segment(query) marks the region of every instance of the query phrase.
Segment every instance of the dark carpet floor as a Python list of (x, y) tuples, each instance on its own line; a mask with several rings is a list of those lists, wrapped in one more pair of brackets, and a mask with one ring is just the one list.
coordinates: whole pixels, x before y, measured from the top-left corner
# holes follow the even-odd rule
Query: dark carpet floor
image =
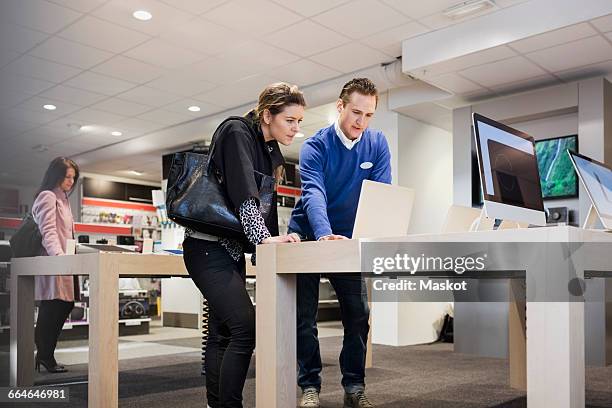
[[(367, 391), (372, 402), (379, 408), (478, 408), (482, 407), (511, 408), (526, 407), (526, 398), (523, 392), (512, 389), (508, 386), (508, 366), (506, 360), (471, 356), (452, 352), (452, 345), (446, 344), (400, 347), (374, 346), (374, 367), (367, 372)], [(200, 354), (195, 352), (176, 355), (125, 360), (120, 362), (119, 385), (119, 406), (123, 408), (133, 408), (205, 407), (204, 379), (200, 374)], [(322, 407), (331, 408), (342, 408), (342, 390), (340, 386), (340, 372), (337, 362), (341, 342), (340, 336), (320, 340), (324, 363), (321, 399)], [(69, 366), (70, 372), (63, 374), (36, 374), (36, 385), (81, 382), (70, 386), (70, 408), (87, 407), (87, 365)], [(587, 367), (587, 408), (612, 408), (612, 366), (603, 368)], [(255, 407), (255, 362), (253, 358), (244, 393), (244, 407)], [(66, 404), (19, 404), (19, 407), (66, 407)], [(200, 338), (181, 340), (182, 345), (198, 346)]]

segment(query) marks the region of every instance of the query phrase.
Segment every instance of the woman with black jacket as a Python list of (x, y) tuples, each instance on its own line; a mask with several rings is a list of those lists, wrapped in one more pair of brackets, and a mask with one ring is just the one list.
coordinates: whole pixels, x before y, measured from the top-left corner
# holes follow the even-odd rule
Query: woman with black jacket
[[(221, 174), (227, 195), (238, 214), (251, 248), (259, 244), (299, 242), (299, 236), (292, 234), (279, 236), (275, 196), (265, 218), (260, 210), (258, 179), (263, 175), (273, 177), (279, 174), (284, 160), (278, 144), (289, 146), (297, 133), (304, 114), (305, 100), (298, 88), (284, 83), (278, 83), (267, 86), (260, 95), (257, 107), (242, 118), (235, 118), (224, 121), (216, 132), (212, 142), (216, 145), (212, 158), (213, 165)], [(210, 408), (227, 408), (242, 407), (242, 393), (255, 343), (255, 311), (245, 286), (245, 247), (243, 243), (224, 237), (213, 236), (188, 230), (183, 244), (184, 261), (190, 276), (209, 303), (209, 334), (205, 358), (207, 400)]]

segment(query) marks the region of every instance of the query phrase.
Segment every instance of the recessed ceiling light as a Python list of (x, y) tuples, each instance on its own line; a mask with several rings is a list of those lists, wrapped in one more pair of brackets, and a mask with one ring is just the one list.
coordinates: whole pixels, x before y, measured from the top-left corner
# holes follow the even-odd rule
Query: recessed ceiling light
[(51, 104), (47, 104), (43, 105), (43, 108), (47, 110), (55, 110), (58, 108), (55, 105)]
[(303, 138), (305, 135), (303, 133), (299, 132), (295, 134), (295, 137), (299, 138)]
[(122, 136), (122, 132), (118, 131), (112, 131), (111, 134), (113, 136)]
[(141, 21), (147, 21), (151, 19), (152, 18), (152, 14), (150, 12), (143, 10), (138, 10), (133, 13), (133, 17)]
[(130, 170), (130, 173), (137, 176), (140, 176), (144, 174), (145, 173), (134, 170)]
[(188, 107), (188, 110), (192, 112), (198, 112), (202, 109), (198, 106), (194, 106), (196, 105)]
[(443, 13), (445, 16), (451, 19), (459, 19), (479, 12), (496, 6), (491, 0), (469, 0), (454, 5), (444, 10)]

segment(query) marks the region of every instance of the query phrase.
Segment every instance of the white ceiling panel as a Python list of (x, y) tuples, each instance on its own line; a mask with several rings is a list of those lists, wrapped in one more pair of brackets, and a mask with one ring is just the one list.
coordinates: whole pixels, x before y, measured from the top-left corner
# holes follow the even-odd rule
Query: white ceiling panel
[(389, 61), (391, 57), (357, 42), (353, 42), (310, 57), (310, 59), (318, 63), (340, 71), (344, 73), (348, 73), (377, 64)]
[(19, 0), (17, 1), (2, 1), (0, 11), (0, 20), (17, 24), (47, 33), (52, 34), (79, 18), (83, 14), (67, 8), (41, 0)]
[(110, 98), (91, 106), (92, 108), (121, 115), (128, 116), (135, 116), (143, 113), (149, 110), (152, 110), (150, 106), (145, 105), (124, 100), (117, 98)]
[[(241, 46), (234, 49), (229, 57), (229, 62), (239, 63), (243, 63), (247, 64), (256, 62), (267, 69), (273, 68), (293, 62), (299, 59), (297, 55), (280, 49), (263, 43), (260, 41), (251, 41)], [(265, 55), (265, 59), (261, 57)]]
[(43, 144), (49, 146), (67, 139), (72, 135), (67, 131), (62, 132), (54, 128), (46, 127), (43, 126), (33, 130), (29, 131), (18, 136), (20, 142), (31, 148), (37, 145)]
[(504, 84), (492, 87), (493, 90), (499, 93), (510, 92), (518, 92), (541, 87), (546, 86), (550, 86), (555, 84), (562, 83), (557, 78), (547, 73), (546, 75), (535, 77), (530, 78), (526, 80)]
[(251, 37), (268, 33), (298, 22), (302, 17), (290, 11), (279, 5), (266, 0), (261, 0), (256, 2), (249, 0), (233, 0), (218, 7), (202, 15), (207, 19), (237, 31), (247, 34)]
[(141, 87), (134, 88), (124, 93), (117, 95), (118, 98), (129, 101), (153, 107), (160, 107), (176, 101), (183, 98), (179, 96), (158, 90), (145, 86), (139, 86)]
[(164, 69), (149, 64), (119, 55), (117, 55), (108, 61), (93, 68), (92, 71), (109, 76), (117, 78), (122, 80), (129, 81), (140, 84), (150, 81), (160, 76), (164, 73)]
[(0, 73), (0, 94), (7, 92), (15, 94), (31, 94), (29, 95), (37, 94), (55, 85), (53, 82), (45, 81), (7, 72), (3, 69)]
[[(26, 109), (36, 113), (43, 112), (48, 112), (57, 117), (67, 115), (78, 110), (83, 107), (76, 105), (64, 102), (59, 102), (53, 99), (35, 96), (25, 101), (16, 107)], [(47, 111), (42, 107), (47, 104), (52, 104), (56, 106), (56, 109), (52, 111)]]
[(602, 62), (598, 63), (579, 67), (555, 73), (555, 75), (565, 81), (572, 81), (587, 78), (599, 76), (604, 76), (612, 74), (612, 60)]
[(71, 123), (77, 123), (85, 126), (88, 125), (101, 125), (110, 126), (126, 118), (125, 116), (112, 113), (91, 108), (85, 108), (72, 114), (60, 121), (66, 124)]
[(452, 111), (434, 103), (427, 102), (403, 108), (398, 110), (399, 113), (425, 123), (444, 129), (448, 131), (452, 131)]
[(0, 109), (2, 109), (15, 106), (19, 104), (32, 96), (28, 94), (21, 92), (15, 92), (0, 90)]
[(5, 66), (2, 70), (2, 75), (6, 72), (13, 73), (38, 79), (59, 83), (77, 75), (82, 72), (80, 69), (30, 56), (26, 55)]
[(470, 93), (475, 91), (482, 90), (481, 86), (455, 73), (447, 73), (430, 79), (429, 82), (443, 89), (451, 92), (457, 94), (461, 94)]
[(9, 50), (24, 53), (38, 44), (42, 43), (45, 39), (49, 37), (48, 34), (18, 26), (11, 23), (3, 22), (0, 26), (0, 50)]
[(201, 14), (214, 8), (228, 1), (229, 0), (162, 0), (162, 2), (174, 7), (193, 14)]
[(100, 6), (108, 0), (46, 0), (51, 2), (80, 12), (87, 13)]
[(270, 75), (288, 83), (295, 84), (302, 86), (313, 84), (319, 82), (341, 75), (340, 72), (319, 64), (313, 62), (307, 59), (302, 59), (287, 65), (279, 67), (270, 71)]
[[(225, 55), (196, 64), (192, 67), (194, 72), (200, 79), (215, 83), (219, 85), (234, 82), (250, 76), (267, 72), (272, 69), (299, 60), (298, 56), (260, 42), (253, 41), (235, 49), (230, 55)], [(261, 58), (263, 54), (267, 58)]]
[(56, 37), (52, 37), (28, 53), (34, 56), (83, 69), (88, 69), (112, 57), (111, 53)]
[(40, 94), (41, 97), (46, 97), (63, 102), (67, 102), (73, 104), (81, 106), (88, 106), (108, 97), (102, 94), (87, 91), (72, 87), (62, 85), (58, 85)]
[(612, 14), (609, 14), (609, 15), (593, 20), (592, 23), (596, 28), (602, 32), (607, 32), (612, 31)]
[[(11, 139), (19, 135), (36, 128), (41, 125), (27, 121), (23, 121), (14, 119), (16, 120), (8, 120), (0, 121), (0, 140), (6, 140)], [(4, 147), (0, 150), (4, 150)]]
[(352, 38), (357, 39), (369, 36), (377, 32), (383, 31), (408, 22), (408, 18), (389, 7), (376, 0), (357, 0), (340, 6), (314, 17), (313, 20), (331, 29), (334, 29)]
[(596, 36), (590, 38), (584, 39), (531, 53), (526, 55), (532, 60), (539, 64), (550, 71), (556, 72), (604, 61), (612, 58), (612, 45), (600, 36)]
[(62, 115), (52, 113), (52, 112), (41, 109), (41, 111), (36, 112), (29, 110), (16, 107), (11, 108), (0, 111), (0, 121), (10, 121), (15, 120), (19, 121), (32, 123), (40, 125), (46, 124), (52, 122)]
[(204, 60), (206, 55), (185, 49), (158, 39), (153, 39), (124, 53), (127, 56), (150, 64), (168, 69), (177, 69)]
[[(185, 22), (194, 17), (194, 15), (180, 10), (156, 0), (112, 0), (96, 10), (91, 14), (106, 20), (123, 26), (132, 29), (152, 35), (160, 35), (164, 30)], [(134, 11), (143, 10), (152, 13), (152, 18), (148, 21), (137, 20), (132, 15)]]
[[(410, 72), (417, 77), (431, 77), (450, 72), (456, 72), (470, 67), (484, 64), (509, 58), (517, 55), (518, 54), (507, 46), (499, 46), (487, 50), (452, 59), (444, 62), (431, 65), (423, 68), (423, 70)], [(409, 56), (403, 56), (403, 58), (409, 58)]]
[(441, 12), (449, 7), (459, 3), (457, 0), (439, 0), (417, 1), (393, 0), (382, 0), (383, 2), (399, 11), (405, 15), (413, 19), (420, 19), (427, 16)]
[(177, 124), (188, 121), (194, 119), (188, 115), (170, 111), (163, 109), (158, 109), (151, 111), (147, 112), (138, 116), (139, 119), (141, 119), (156, 123), (163, 126), (168, 126)]
[(310, 17), (328, 10), (348, 2), (350, 0), (311, 0), (307, 1), (299, 0), (272, 0), (275, 2), (305, 17)]
[(517, 56), (512, 58), (500, 61), (469, 68), (460, 72), (461, 75), (476, 83), (486, 87), (490, 87), (506, 83), (515, 82), (546, 74), (544, 70), (521, 56)]
[(151, 38), (149, 35), (114, 24), (101, 19), (90, 16), (86, 16), (62, 31), (57, 36), (111, 52), (120, 53), (132, 48), (146, 41)]
[(194, 77), (192, 68), (191, 67), (186, 71), (180, 72), (176, 71), (147, 83), (147, 86), (181, 96), (187, 97), (210, 90), (218, 86), (210, 82), (204, 81)]
[(21, 55), (21, 54), (15, 51), (11, 51), (3, 50), (0, 49), (0, 68), (1, 68), (18, 59)]
[(92, 150), (96, 146), (89, 143), (81, 143), (77, 141), (71, 140), (57, 142), (50, 147), (55, 151), (61, 152), (61, 155), (69, 156), (74, 156), (87, 151)]
[(96, 73), (90, 71), (86, 71), (76, 77), (71, 79), (64, 84), (66, 85), (93, 92), (109, 95), (113, 95), (127, 90), (136, 86), (136, 84)]
[(346, 43), (350, 41), (350, 39), (334, 31), (308, 20), (305, 20), (285, 28), (266, 36), (264, 40), (269, 43), (293, 53), (305, 57), (319, 53)]
[(542, 34), (522, 40), (511, 43), (508, 45), (520, 53), (527, 53), (538, 50), (551, 47), (572, 41), (596, 35), (597, 33), (589, 24), (585, 23), (575, 25)]
[(423, 25), (417, 22), (410, 22), (399, 26), (364, 38), (360, 41), (371, 47), (378, 50), (397, 57), (402, 55), (402, 49), (401, 42), (404, 40), (423, 33), (429, 31), (429, 29)]
[[(223, 110), (223, 108), (219, 106), (204, 102), (199, 100), (186, 98), (168, 105), (164, 106), (164, 110), (166, 110), (188, 116), (192, 119), (195, 118), (209, 115)], [(187, 108), (191, 106), (199, 106), (201, 110), (198, 112), (190, 112)]]
[(209, 55), (215, 55), (224, 52), (230, 52), (232, 48), (240, 45), (248, 41), (249, 37), (241, 34), (241, 33), (212, 22), (203, 18), (196, 18), (185, 23), (171, 28), (163, 33), (160, 38), (178, 46), (197, 51)]
[(233, 107), (257, 100), (258, 96), (265, 87), (270, 84), (278, 81), (266, 75), (256, 75), (234, 83), (219, 87), (206, 93), (194, 96), (194, 99), (201, 100), (208, 103), (227, 108)]
[(123, 133), (122, 137), (130, 138), (136, 136), (156, 130), (162, 127), (157, 123), (138, 118), (130, 118), (121, 121), (115, 124), (114, 127)]

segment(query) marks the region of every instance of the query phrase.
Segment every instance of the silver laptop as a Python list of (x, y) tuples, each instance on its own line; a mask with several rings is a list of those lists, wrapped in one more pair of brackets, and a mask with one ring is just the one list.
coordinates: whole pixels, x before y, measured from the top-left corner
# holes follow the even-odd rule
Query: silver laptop
[(586, 190), (589, 197), (596, 212), (599, 217), (604, 228), (612, 231), (612, 168), (602, 163), (583, 155), (568, 151), (572, 162), (581, 181)]
[(362, 185), (353, 233), (353, 238), (375, 238), (398, 237), (407, 236), (412, 210), (414, 205), (415, 193), (413, 189), (376, 182), (368, 180), (364, 180)]

